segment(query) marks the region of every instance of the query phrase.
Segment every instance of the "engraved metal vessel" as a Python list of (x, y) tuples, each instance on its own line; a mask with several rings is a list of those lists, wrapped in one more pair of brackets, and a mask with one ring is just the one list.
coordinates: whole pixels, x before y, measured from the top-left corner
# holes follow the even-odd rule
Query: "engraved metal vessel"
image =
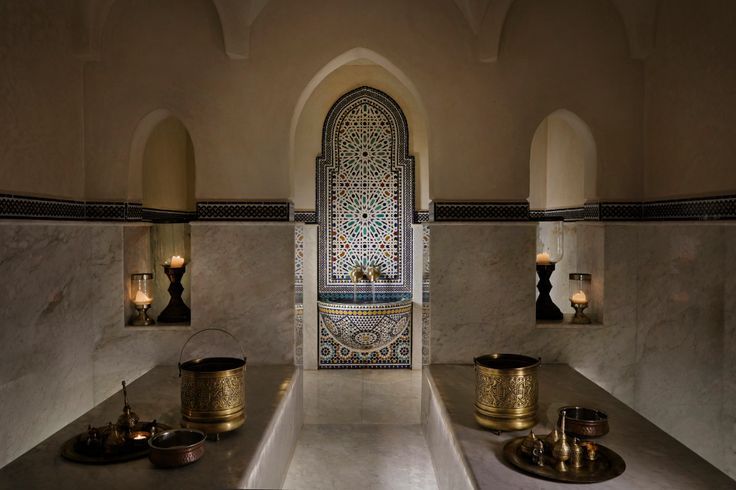
[(538, 399), (538, 368), (542, 360), (526, 356), (514, 354), (491, 354), (481, 356), (474, 359), (476, 382), (475, 418), (480, 425), (491, 430), (504, 431), (514, 431), (528, 429), (535, 425)]
[(184, 348), (194, 336), (206, 331), (214, 330), (227, 334), (237, 341), (229, 332), (219, 329), (203, 329), (189, 337), (182, 348), (179, 360), (179, 371), (181, 379), (181, 401), (182, 427), (200, 430), (208, 434), (216, 434), (233, 430), (243, 425), (246, 419), (245, 386), (244, 382), (246, 358), (241, 349), (242, 358), (214, 357), (196, 359), (180, 363)]

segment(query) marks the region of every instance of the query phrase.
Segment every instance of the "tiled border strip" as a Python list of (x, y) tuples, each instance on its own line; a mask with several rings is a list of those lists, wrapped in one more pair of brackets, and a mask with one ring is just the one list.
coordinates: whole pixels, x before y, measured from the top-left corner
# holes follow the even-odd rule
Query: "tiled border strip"
[(429, 217), (429, 221), (524, 221), (529, 219), (529, 205), (527, 201), (515, 202), (481, 202), (449, 201), (432, 201), (430, 204)]
[[(586, 203), (583, 208), (570, 208), (555, 210), (529, 210), (527, 202), (431, 202), (429, 211), (414, 211), (414, 223), (423, 223), (435, 221), (518, 221), (557, 218), (568, 220), (634, 221), (689, 220), (715, 220), (736, 219), (736, 195), (646, 202), (600, 202)], [(6, 194), (0, 194), (0, 219), (39, 219), (123, 221), (166, 221), (170, 222), (200, 220), (267, 221), (293, 221), (316, 224), (316, 211), (293, 211), (290, 201), (206, 201), (197, 203), (197, 213), (184, 213), (143, 208), (140, 203), (128, 202), (115, 202), (83, 201), (43, 198)]]
[(225, 220), (248, 221), (292, 221), (294, 215), (292, 202), (288, 201), (262, 201), (258, 202), (254, 201), (206, 201), (197, 203), (197, 212), (199, 220)]

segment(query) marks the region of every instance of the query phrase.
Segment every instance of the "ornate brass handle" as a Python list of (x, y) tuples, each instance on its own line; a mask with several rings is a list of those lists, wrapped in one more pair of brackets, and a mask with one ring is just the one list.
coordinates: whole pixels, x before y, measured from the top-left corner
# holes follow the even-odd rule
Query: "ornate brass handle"
[(242, 345), (238, 339), (233, 335), (229, 332), (223, 329), (217, 328), (207, 328), (198, 331), (191, 335), (184, 344), (181, 349), (179, 359), (178, 361), (179, 377), (181, 377), (181, 361), (184, 349), (189, 342), (190, 342), (192, 338), (201, 333), (207, 331), (218, 331), (224, 333), (228, 335), (235, 340), (238, 345), (240, 349), (243, 360), (246, 361), (246, 357), (243, 350)]

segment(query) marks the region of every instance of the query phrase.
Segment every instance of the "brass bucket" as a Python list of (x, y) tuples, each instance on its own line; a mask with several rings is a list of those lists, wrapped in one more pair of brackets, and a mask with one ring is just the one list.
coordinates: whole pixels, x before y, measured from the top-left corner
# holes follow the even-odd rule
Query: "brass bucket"
[[(243, 425), (245, 421), (245, 386), (244, 381), (246, 358), (241, 345), (233, 335), (223, 329), (210, 328), (199, 331), (190, 336), (181, 349), (178, 366), (181, 380), (181, 401), (182, 427), (200, 430), (208, 434), (216, 434), (233, 430)], [(205, 331), (219, 331), (232, 337), (240, 347), (242, 358), (220, 357), (202, 358), (181, 362), (184, 349), (192, 338)]]
[(504, 431), (514, 431), (527, 429), (535, 425), (538, 399), (538, 369), (541, 359), (515, 354), (492, 354), (480, 356), (474, 359), (476, 382), (475, 418), (480, 425), (491, 430)]

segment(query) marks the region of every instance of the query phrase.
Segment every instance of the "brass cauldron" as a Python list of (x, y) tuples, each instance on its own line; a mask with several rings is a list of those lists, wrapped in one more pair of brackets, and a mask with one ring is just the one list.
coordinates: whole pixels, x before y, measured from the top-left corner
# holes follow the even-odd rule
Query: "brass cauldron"
[(209, 434), (216, 434), (236, 429), (245, 423), (245, 386), (244, 381), (246, 358), (241, 347), (242, 358), (218, 357), (195, 359), (181, 363), (182, 355), (185, 347), (193, 337), (203, 332), (213, 330), (225, 333), (239, 343), (233, 335), (222, 329), (211, 328), (198, 331), (187, 340), (181, 350), (179, 360), (179, 374), (181, 378), (181, 399), (182, 427), (199, 430)]
[(513, 431), (527, 429), (535, 425), (538, 395), (538, 383), (537, 370), (542, 360), (515, 354), (491, 354), (481, 356), (474, 359), (476, 382), (475, 418), (480, 425), (491, 430), (504, 431)]

